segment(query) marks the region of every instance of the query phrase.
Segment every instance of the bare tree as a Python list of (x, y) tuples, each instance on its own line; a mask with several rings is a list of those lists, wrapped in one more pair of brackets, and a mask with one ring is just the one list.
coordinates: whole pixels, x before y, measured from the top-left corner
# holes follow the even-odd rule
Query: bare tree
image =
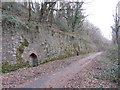
[(81, 12), (81, 10), (80, 10), (83, 4), (83, 2), (76, 2), (75, 14), (73, 18), (74, 18), (72, 24), (72, 32), (74, 32), (74, 30), (76, 26), (76, 25), (80, 25), (81, 24), (84, 17)]
[(24, 6), (26, 6), (27, 8), (28, 4), (27, 0), (24, 1)]
[(117, 43), (118, 45), (119, 39), (118, 41), (119, 33), (120, 28), (119, 30), (120, 27), (119, 25), (120, 19), (118, 17), (118, 7), (116, 7), (115, 14), (114, 16), (113, 14), (115, 25), (111, 27), (112, 29), (113, 37), (114, 43)]
[(28, 10), (29, 12), (28, 21), (32, 20), (31, 19), (31, 0), (29, 0), (28, 4), (29, 6)]
[(45, 2), (41, 3), (41, 8), (40, 12), (39, 19), (40, 22), (44, 22), (47, 21), (52, 23), (53, 15), (54, 9), (53, 9), (56, 4), (56, 2)]
[(63, 20), (62, 23), (64, 22), (68, 22), (65, 24), (67, 24), (66, 28), (73, 32), (75, 32), (75, 28), (76, 29), (79, 27), (81, 27), (82, 23), (83, 22), (85, 17), (82, 12), (83, 8), (82, 10), (82, 6), (84, 2), (61, 2), (60, 4), (60, 8), (58, 12), (56, 13), (58, 13), (60, 18), (58, 19)]

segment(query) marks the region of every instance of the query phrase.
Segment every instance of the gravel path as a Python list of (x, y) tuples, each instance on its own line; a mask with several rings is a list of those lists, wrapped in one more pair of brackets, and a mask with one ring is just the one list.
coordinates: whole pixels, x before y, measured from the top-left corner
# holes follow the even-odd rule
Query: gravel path
[(104, 71), (105, 73), (104, 67), (106, 66), (105, 64), (103, 65), (101, 64), (102, 58), (103, 57), (99, 56), (95, 58), (94, 59), (90, 64), (75, 75), (74, 76), (73, 78), (68, 81), (67, 82), (63, 87), (64, 88), (118, 88), (118, 84), (116, 83), (114, 83), (109, 80), (106, 80), (109, 78), (105, 79), (106, 78), (101, 79), (99, 76), (103, 74)]
[(23, 88), (60, 88), (64, 86), (67, 81), (71, 79), (75, 74), (79, 72), (93, 62), (94, 59), (95, 61), (94, 57), (95, 58), (100, 55), (101, 55), (102, 52), (98, 52), (100, 53), (96, 53), (87, 57), (82, 59), (78, 58), (78, 61), (75, 62), (66, 67), (67, 68), (62, 69), (50, 74), (49, 75), (42, 78), (40, 78), (36, 79), (31, 82), (27, 83), (26, 84), (21, 86)]
[(20, 87), (27, 88), (65, 88), (118, 88), (117, 84), (111, 82), (106, 79), (99, 79), (99, 77), (104, 71), (104, 69), (105, 65), (102, 65), (101, 62), (105, 60), (102, 60), (102, 56), (101, 53), (91, 53), (91, 54), (79, 56), (76, 56), (60, 60), (58, 60), (42, 64), (36, 67), (26, 68), (22, 68), (16, 71), (2, 75), (2, 82), (3, 88), (16, 88), (14, 87), (22, 88)]
[(19, 69), (13, 72), (12, 72), (5, 74), (2, 75), (2, 84), (3, 88), (13, 88), (25, 83), (29, 82), (36, 78), (41, 78), (47, 76), (49, 74), (59, 70), (62, 68), (68, 67), (67, 66), (81, 58), (83, 58), (89, 55), (91, 54), (88, 54), (88, 55), (76, 56), (60, 60), (57, 60), (43, 64), (40, 65), (36, 67), (24, 68)]
[(77, 56), (72, 57), (60, 60), (58, 60), (54, 61), (39, 65), (38, 67), (24, 68), (22, 68), (16, 71), (10, 73), (4, 74), (3, 75), (3, 83), (2, 81), (3, 88), (40, 88), (118, 88), (117, 84), (111, 82), (106, 79), (99, 79), (99, 76), (104, 72), (104, 68), (102, 68), (106, 65), (102, 65), (100, 62), (102, 61), (101, 57), (102, 52), (98, 52), (100, 53), (92, 53), (87, 55)]

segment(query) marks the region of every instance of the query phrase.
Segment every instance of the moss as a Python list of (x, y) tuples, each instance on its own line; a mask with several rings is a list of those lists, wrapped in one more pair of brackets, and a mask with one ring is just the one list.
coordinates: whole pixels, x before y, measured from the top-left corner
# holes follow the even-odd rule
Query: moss
[(71, 52), (72, 50), (68, 48), (64, 50), (66, 51), (65, 52), (67, 56), (71, 56)]
[(25, 67), (30, 67), (28, 62), (19, 63), (15, 64), (10, 64), (10, 63), (6, 61), (2, 63), (2, 73), (6, 73), (17, 70), (17, 69)]
[[(24, 48), (28, 46), (29, 45), (29, 41), (28, 43), (27, 39), (24, 38), (24, 42), (21, 42), (21, 45), (17, 48), (16, 55), (16, 59), (18, 63), (22, 63), (22, 61), (24, 61), (22, 57), (21, 57), (24, 51)], [(23, 37), (23, 36), (22, 35), (22, 37)]]
[(10, 66), (12, 65), (8, 64), (10, 63), (6, 61), (2, 63), (2, 73), (7, 73), (14, 70), (16, 69)]
[[(52, 56), (54, 55), (50, 55), (49, 51), (48, 53), (48, 48), (45, 48), (46, 52), (46, 55), (44, 55), (48, 58), (50, 58), (49, 60), (43, 60), (39, 62), (41, 63), (45, 63), (51, 61), (58, 60), (69, 57), (74, 56), (76, 56), (76, 52), (71, 49), (71, 46), (67, 47), (64, 51), (65, 51), (65, 55), (59, 56), (55, 58), (51, 58)], [(70, 53), (73, 52), (75, 53)], [(62, 50), (62, 47), (61, 48)]]
[(41, 64), (43, 64), (49, 61), (47, 60), (40, 60), (39, 63)]
[(66, 55), (69, 56), (73, 56), (77, 55), (76, 49), (75, 49), (73, 45), (68, 45), (68, 47), (64, 50)]
[(66, 58), (68, 57), (65, 55), (63, 56), (58, 56), (60, 57), (50, 59), (50, 61), (59, 60)]
[(2, 6), (2, 9), (5, 10), (9, 10), (10, 8), (10, 6)]
[(39, 63), (42, 64), (52, 61), (59, 60), (73, 56), (75, 56), (75, 54), (70, 54), (72, 55), (68, 54), (70, 55), (65, 55), (59, 56), (55, 58), (52, 58), (48, 60), (40, 60)]
[(24, 43), (23, 41), (22, 45), (27, 47), (29, 45), (29, 41), (28, 43), (27, 39), (24, 38)]
[(5, 25), (9, 26), (7, 25), (12, 26), (17, 26), (15, 27), (23, 25), (23, 23), (20, 19), (13, 15), (9, 14), (10, 15), (7, 14), (3, 14), (2, 17), (3, 24), (7, 24)]
[(2, 72), (2, 64), (0, 64), (0, 75)]
[[(16, 54), (16, 58), (17, 64), (11, 65), (8, 64), (7, 66), (10, 67), (8, 68), (6, 67), (2, 67), (7, 69), (3, 69), (3, 73), (4, 73), (17, 70), (17, 69), (25, 67), (29, 67), (29, 63), (28, 62), (24, 62), (26, 61), (22, 58), (23, 51), (24, 53), (24, 48), (28, 46), (29, 44), (30, 43), (26, 40), (28, 39), (25, 39), (22, 35), (22, 39), (23, 37), (24, 39), (23, 43), (22, 41), (19, 47), (17, 49)], [(9, 68), (11, 69), (9, 71)], [(4, 64), (3, 63), (3, 65), (4, 65)]]
[(85, 52), (81, 51), (79, 51), (79, 55), (86, 54)]

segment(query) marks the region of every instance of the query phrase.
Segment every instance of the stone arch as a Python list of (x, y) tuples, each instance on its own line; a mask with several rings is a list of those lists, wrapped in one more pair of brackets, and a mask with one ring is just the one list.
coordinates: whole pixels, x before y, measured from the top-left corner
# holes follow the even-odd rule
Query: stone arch
[(29, 65), (33, 67), (38, 66), (38, 58), (36, 54), (35, 53), (31, 53), (29, 56)]

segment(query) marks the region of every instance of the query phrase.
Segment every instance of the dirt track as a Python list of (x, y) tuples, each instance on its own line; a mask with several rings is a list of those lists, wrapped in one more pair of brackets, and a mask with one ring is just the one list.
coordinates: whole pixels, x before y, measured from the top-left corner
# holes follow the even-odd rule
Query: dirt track
[(33, 80), (32, 81), (18, 87), (22, 88), (20, 87), (25, 88), (62, 88), (67, 82), (68, 81), (74, 77), (78, 72), (83, 71), (81, 70), (85, 68), (89, 65), (92, 64), (93, 61), (96, 60), (95, 58), (100, 55), (102, 54), (102, 52), (98, 52), (98, 53), (93, 54), (85, 58), (81, 59), (77, 58), (80, 60), (78, 60), (73, 63), (72, 63), (68, 66), (64, 68), (49, 74), (46, 76), (41, 78), (37, 78)]

